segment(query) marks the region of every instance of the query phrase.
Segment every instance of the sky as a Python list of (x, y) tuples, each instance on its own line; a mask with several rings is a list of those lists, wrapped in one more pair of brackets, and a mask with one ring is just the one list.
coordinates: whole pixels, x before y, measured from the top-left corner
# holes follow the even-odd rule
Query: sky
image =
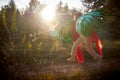
[[(80, 0), (61, 0), (62, 1), (63, 1), (64, 6), (67, 2), (69, 9), (70, 9), (74, 8), (73, 7), (78, 9), (82, 8), (82, 4)], [(17, 7), (17, 8), (21, 9), (25, 9), (28, 5), (30, 1), (31, 0), (14, 0)], [(60, 0), (41, 0), (37, 0), (44, 4), (48, 4), (47, 5), (51, 4), (56, 5), (58, 3), (59, 3)], [(0, 0), (0, 7), (6, 5), (11, 1), (9, 0)]]

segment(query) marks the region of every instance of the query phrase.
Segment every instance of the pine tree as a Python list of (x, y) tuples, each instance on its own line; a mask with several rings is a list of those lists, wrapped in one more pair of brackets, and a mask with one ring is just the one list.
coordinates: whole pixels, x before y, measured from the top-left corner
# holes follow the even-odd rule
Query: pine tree
[(11, 21), (10, 28), (11, 32), (13, 32), (17, 30), (16, 25), (16, 6), (14, 0), (11, 0), (9, 4), (12, 14), (11, 15)]
[(34, 11), (38, 8), (39, 8), (40, 4), (39, 1), (35, 0), (31, 0), (29, 3), (29, 10), (33, 12)]

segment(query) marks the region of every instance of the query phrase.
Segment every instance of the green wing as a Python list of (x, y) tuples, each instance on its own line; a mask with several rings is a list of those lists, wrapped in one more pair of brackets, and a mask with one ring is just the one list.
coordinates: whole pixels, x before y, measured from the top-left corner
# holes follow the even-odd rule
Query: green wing
[(92, 34), (92, 30), (95, 29), (93, 30), (97, 29), (101, 29), (102, 25), (100, 21), (100, 17), (103, 15), (99, 12), (101, 11), (92, 11), (94, 12), (89, 12), (89, 13), (79, 17), (76, 24), (77, 24), (76, 27), (76, 31), (80, 34), (84, 34), (82, 35), (88, 36)]
[[(102, 17), (104, 17), (106, 12), (108, 13), (108, 11), (106, 10), (100, 9), (102, 10), (98, 10), (90, 12), (87, 14), (83, 15), (79, 17), (78, 18), (77, 22), (76, 23), (76, 31), (80, 34), (84, 34), (82, 35), (88, 36), (92, 34), (92, 31), (93, 29), (97, 31), (97, 30), (101, 30), (102, 29), (101, 18)], [(62, 27), (58, 26), (60, 27), (57, 27), (56, 32), (57, 30), (57, 38), (60, 40), (67, 42), (71, 42), (72, 40), (72, 36), (71, 35), (72, 31), (72, 27), (74, 23), (74, 21), (72, 20), (70, 21), (63, 26)]]
[(56, 28), (57, 33), (57, 37), (58, 39), (63, 41), (66, 42), (71, 42), (72, 40), (72, 36), (71, 35), (72, 31), (72, 27), (74, 23), (74, 21), (72, 20), (70, 21), (61, 27), (59, 25), (57, 29)]

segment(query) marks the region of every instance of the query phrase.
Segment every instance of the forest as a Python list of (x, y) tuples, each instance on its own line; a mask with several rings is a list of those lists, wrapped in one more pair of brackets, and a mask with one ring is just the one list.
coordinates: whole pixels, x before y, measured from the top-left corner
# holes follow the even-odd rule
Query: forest
[[(80, 65), (77, 61), (75, 62), (67, 62), (66, 60), (69, 56), (70, 51), (72, 46), (72, 42), (67, 42), (62, 40), (57, 37), (53, 30), (58, 30), (63, 26), (64, 26), (72, 20), (73, 20), (73, 16), (76, 12), (82, 15), (82, 13), (81, 9), (75, 9), (77, 8), (69, 9), (67, 3), (65, 4), (67, 5), (62, 6), (62, 1), (60, 1), (57, 5), (55, 9), (55, 19), (51, 20), (44, 20), (41, 14), (42, 10), (47, 6), (45, 5), (40, 3), (40, 1), (36, 0), (30, 0), (29, 5), (26, 9), (20, 10), (16, 7), (14, 0), (10, 0), (10, 2), (6, 5), (2, 6), (0, 10), (0, 79), (3, 80), (109, 80), (118, 80), (120, 79), (118, 74), (120, 71), (120, 53), (119, 55), (120, 49), (120, 15), (120, 1), (118, 0), (82, 0), (82, 4), (87, 8), (87, 12), (91, 10), (96, 10), (100, 8), (100, 9), (104, 11), (104, 15), (106, 15), (102, 20), (103, 25), (102, 27), (102, 31), (99, 31), (98, 33), (101, 39), (103, 46), (103, 51), (104, 55), (103, 60), (103, 64), (99, 65), (93, 60), (90, 58), (83, 46), (83, 51), (85, 59), (85, 63), (81, 64)], [(62, 28), (65, 30), (67, 29)], [(67, 25), (70, 26), (72, 25)]]

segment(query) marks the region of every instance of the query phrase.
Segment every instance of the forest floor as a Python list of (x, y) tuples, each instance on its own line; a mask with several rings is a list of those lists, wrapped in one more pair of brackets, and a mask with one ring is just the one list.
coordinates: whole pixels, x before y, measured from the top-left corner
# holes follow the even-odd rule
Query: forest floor
[[(120, 72), (120, 50), (118, 49), (103, 49), (104, 55), (102, 60), (102, 64), (98, 64), (97, 61), (95, 61), (89, 54), (88, 55), (86, 51), (83, 51), (85, 59), (85, 62), (83, 64), (79, 64), (77, 61), (73, 62), (68, 62), (65, 60), (69, 57), (68, 56), (67, 52), (62, 51), (57, 53), (56, 52), (57, 56), (55, 60), (52, 64), (53, 65), (43, 67), (39, 70), (38, 70), (36, 75), (39, 76), (35, 79), (42, 80), (120, 80), (119, 74)], [(34, 76), (34, 72), (33, 70), (30, 74), (31, 77), (32, 73)], [(42, 79), (41, 76), (44, 76)]]
[[(4, 74), (3, 74), (0, 76), (5, 75), (4, 80), (120, 80), (120, 75), (119, 77), (120, 69), (120, 49), (118, 48), (103, 48), (103, 52), (104, 54), (102, 60), (102, 64), (98, 64), (86, 51), (87, 50), (83, 50), (85, 60), (83, 64), (79, 64), (77, 61), (71, 62), (66, 61), (66, 60), (69, 56), (69, 52), (68, 49), (62, 49), (58, 51), (53, 52), (50, 54), (46, 55), (46, 52), (40, 53), (38, 57), (35, 57), (37, 54), (29, 53), (29, 52), (25, 55), (21, 54), (19, 56), (17, 52), (17, 55), (16, 53), (14, 58), (16, 58), (14, 62), (17, 62), (10, 66), (9, 64), (9, 68), (7, 71), (11, 72), (8, 75)], [(44, 62), (40, 62), (40, 59), (43, 61)], [(41, 58), (39, 59), (40, 56)], [(29, 54), (33, 54), (31, 55)], [(44, 55), (46, 56), (43, 56)]]

